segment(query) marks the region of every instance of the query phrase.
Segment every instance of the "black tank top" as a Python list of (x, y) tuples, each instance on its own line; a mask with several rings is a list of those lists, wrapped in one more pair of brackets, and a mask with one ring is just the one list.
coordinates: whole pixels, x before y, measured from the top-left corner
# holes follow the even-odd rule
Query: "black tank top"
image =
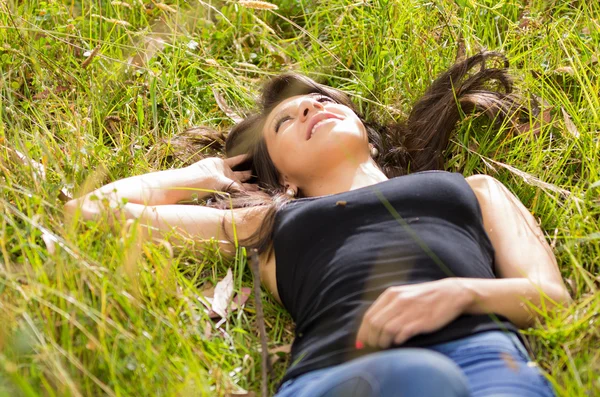
[[(277, 287), (282, 302), (296, 323), (295, 338), (292, 348), (292, 363), (282, 382), (310, 371), (342, 363), (373, 351), (368, 348), (355, 350), (355, 339), (363, 314), (379, 295), (390, 286), (427, 282), (449, 277), (494, 278), (494, 249), (483, 227), (481, 210), (475, 195), (461, 174), (441, 171), (426, 171), (394, 178), (369, 186), (328, 196), (303, 198), (292, 201), (279, 210), (276, 216), (273, 238), (276, 258)], [(509, 330), (518, 333), (515, 327), (505, 318), (486, 315), (463, 315), (436, 332), (418, 335), (395, 347), (422, 347), (452, 340), (487, 330)]]

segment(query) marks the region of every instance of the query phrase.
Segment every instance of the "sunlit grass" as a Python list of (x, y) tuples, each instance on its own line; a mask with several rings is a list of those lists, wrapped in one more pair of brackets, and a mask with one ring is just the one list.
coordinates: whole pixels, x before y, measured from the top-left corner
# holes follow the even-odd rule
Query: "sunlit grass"
[[(242, 251), (232, 261), (224, 260), (215, 247), (204, 248), (190, 241), (178, 248), (166, 242), (141, 242), (135, 228), (110, 229), (107, 222), (64, 222), (61, 194), (81, 194), (117, 178), (184, 164), (169, 158), (169, 139), (192, 125), (205, 125), (225, 129), (233, 124), (214, 101), (213, 90), (220, 92), (230, 106), (241, 114), (249, 111), (263, 79), (289, 69), (307, 73), (351, 94), (362, 113), (385, 121), (402, 117), (437, 74), (454, 62), (460, 46), (469, 56), (484, 48), (505, 52), (511, 62), (519, 93), (539, 99), (547, 113), (532, 122), (538, 127), (520, 134), (491, 128), (466, 116), (449, 152), (448, 169), (466, 174), (488, 173), (505, 183), (538, 219), (554, 249), (575, 301), (570, 309), (548, 314), (538, 326), (526, 331), (536, 352), (535, 359), (563, 397), (600, 394), (600, 305), (599, 280), (600, 246), (600, 64), (600, 3), (531, 0), (526, 8), (520, 0), (402, 1), (281, 1), (277, 11), (248, 10), (235, 2), (173, 1), (165, 3), (136, 0), (117, 2), (0, 0), (0, 319), (0, 394), (9, 396), (148, 395), (219, 395), (242, 390), (260, 390), (260, 345), (252, 299), (217, 329), (198, 298), (202, 289), (217, 283), (231, 266), (237, 290), (253, 281)], [(290, 343), (293, 333), (289, 316), (271, 298), (263, 294), (270, 348)], [(14, 155), (16, 150), (45, 167), (44, 176)], [(274, 390), (286, 366), (285, 359), (276, 362), (270, 389)], [(98, 53), (84, 69), (81, 64), (97, 45)]]

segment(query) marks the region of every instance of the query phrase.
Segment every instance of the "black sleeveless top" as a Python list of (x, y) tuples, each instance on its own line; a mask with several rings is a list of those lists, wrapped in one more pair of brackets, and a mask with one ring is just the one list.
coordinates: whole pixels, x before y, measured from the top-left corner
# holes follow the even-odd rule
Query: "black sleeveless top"
[[(276, 215), (273, 239), (276, 258), (277, 287), (282, 302), (296, 323), (291, 365), (281, 383), (310, 371), (342, 363), (376, 350), (367, 348), (359, 350), (355, 348), (355, 339), (363, 314), (379, 295), (390, 286), (427, 282), (449, 277), (494, 278), (494, 249), (483, 227), (481, 210), (475, 195), (461, 174), (441, 171), (427, 171), (394, 178), (369, 186), (328, 196), (303, 198), (288, 202)], [(463, 315), (436, 332), (417, 335), (397, 347), (420, 347), (445, 342), (487, 330), (510, 330), (517, 333), (517, 329), (505, 318), (486, 315)]]

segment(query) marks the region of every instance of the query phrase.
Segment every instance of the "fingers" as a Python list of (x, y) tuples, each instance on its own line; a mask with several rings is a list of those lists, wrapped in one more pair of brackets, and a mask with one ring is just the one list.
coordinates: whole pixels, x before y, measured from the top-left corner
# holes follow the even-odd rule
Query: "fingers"
[(251, 170), (246, 170), (248, 171), (238, 171), (234, 172), (234, 174), (238, 180), (243, 181), (249, 180), (252, 176)]
[(225, 164), (226, 164), (231, 168), (242, 163), (248, 159), (250, 158), (250, 154), (246, 153), (247, 154), (242, 154), (224, 159)]
[(381, 310), (385, 308), (392, 299), (394, 294), (388, 293), (389, 289), (381, 294), (370, 307), (366, 312), (361, 323), (357, 336), (357, 341), (364, 342), (376, 347), (377, 336), (373, 337), (375, 343), (371, 344), (369, 340), (374, 319), (378, 317)]
[(405, 342), (409, 339), (416, 335), (418, 332), (418, 328), (416, 325), (412, 324), (409, 324), (402, 326), (401, 325), (399, 330), (395, 335), (393, 339), (393, 343), (396, 344), (401, 344)]

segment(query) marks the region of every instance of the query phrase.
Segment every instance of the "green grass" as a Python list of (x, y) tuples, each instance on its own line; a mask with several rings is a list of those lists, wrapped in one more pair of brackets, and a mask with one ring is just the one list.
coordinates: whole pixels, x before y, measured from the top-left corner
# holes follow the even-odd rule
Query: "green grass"
[[(547, 112), (540, 127), (519, 134), (493, 130), (466, 117), (453, 141), (448, 168), (465, 174), (488, 173), (505, 183), (535, 215), (553, 246), (575, 301), (569, 309), (546, 314), (539, 325), (526, 331), (536, 351), (535, 359), (562, 396), (587, 396), (600, 394), (600, 102), (600, 4), (596, 1), (501, 0), (367, 1), (282, 1), (276, 11), (247, 10), (234, 2), (168, 0), (175, 13), (155, 2), (140, 0), (108, 1), (0, 0), (0, 319), (0, 394), (9, 396), (150, 395), (223, 395), (243, 389), (260, 390), (260, 356), (254, 305), (250, 298), (245, 310), (234, 312), (218, 330), (212, 325), (197, 298), (201, 290), (223, 278), (228, 267), (233, 268), (236, 290), (251, 284), (252, 278), (242, 252), (232, 261), (224, 261), (215, 248), (202, 251), (191, 242), (181, 247), (139, 241), (129, 229), (111, 230), (104, 221), (65, 225), (59, 193), (65, 186), (77, 195), (121, 177), (184, 164), (169, 157), (169, 138), (196, 124), (226, 129), (233, 124), (215, 102), (212, 89), (219, 91), (231, 107), (243, 113), (250, 108), (262, 80), (288, 69), (304, 72), (349, 92), (366, 115), (384, 120), (402, 117), (435, 76), (454, 62), (460, 42), (468, 55), (485, 48), (504, 52), (510, 60), (519, 92), (541, 98)], [(289, 343), (293, 334), (290, 317), (264, 294), (270, 348)], [(128, 60), (144, 49), (149, 38), (160, 37), (166, 43), (140, 68), (128, 67)], [(45, 178), (14, 157), (13, 149), (46, 166)], [(271, 390), (287, 365), (285, 359), (276, 362)], [(83, 69), (85, 54), (98, 45), (98, 55)], [(57, 240), (55, 253), (49, 253), (42, 234)]]

